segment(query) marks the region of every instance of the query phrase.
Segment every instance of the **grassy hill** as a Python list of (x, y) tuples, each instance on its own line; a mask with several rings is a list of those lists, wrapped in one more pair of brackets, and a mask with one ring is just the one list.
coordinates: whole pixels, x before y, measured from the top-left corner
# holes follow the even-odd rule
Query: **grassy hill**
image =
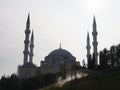
[(86, 77), (75, 80), (74, 80), (71, 82), (66, 83), (66, 84), (61, 87), (56, 86), (54, 85), (47, 87), (41, 90), (120, 90), (120, 67), (118, 68), (116, 68), (103, 71), (99, 73), (95, 73), (91, 75), (89, 75)]

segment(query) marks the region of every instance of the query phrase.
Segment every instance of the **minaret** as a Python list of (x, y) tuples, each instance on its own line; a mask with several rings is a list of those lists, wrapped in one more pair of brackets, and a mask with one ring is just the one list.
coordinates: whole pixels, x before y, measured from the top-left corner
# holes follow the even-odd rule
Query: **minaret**
[(98, 61), (98, 55), (97, 46), (98, 44), (97, 39), (97, 35), (98, 35), (96, 23), (95, 17), (94, 15), (93, 26), (93, 33), (92, 31), (93, 38), (93, 52), (94, 56), (93, 54), (95, 60), (94, 64), (95, 62), (95, 69), (97, 69)]
[(24, 60), (23, 64), (26, 64), (28, 61), (28, 57), (29, 51), (28, 50), (29, 40), (30, 28), (30, 15), (28, 13), (28, 16), (26, 24), (25, 37), (24, 44), (25, 44), (23, 53), (24, 55)]
[(90, 58), (89, 60), (90, 56), (90, 50), (91, 48), (90, 43), (89, 32), (87, 34), (87, 43), (86, 50), (87, 48), (87, 53), (86, 58), (87, 56), (88, 67), (90, 63), (89, 62)]
[(30, 45), (30, 51), (29, 55), (30, 59), (29, 57), (30, 63), (32, 63), (34, 54), (33, 54), (34, 42), (34, 35), (32, 30), (31, 40)]

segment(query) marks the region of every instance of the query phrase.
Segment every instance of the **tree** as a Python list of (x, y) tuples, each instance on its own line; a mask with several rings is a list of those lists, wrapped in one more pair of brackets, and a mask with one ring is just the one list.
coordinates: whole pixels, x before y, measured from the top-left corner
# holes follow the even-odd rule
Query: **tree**
[(114, 67), (115, 66), (116, 58), (116, 50), (115, 46), (112, 46), (110, 49), (110, 54), (111, 66)]
[(120, 65), (120, 44), (116, 46), (116, 64), (117, 66)]
[(101, 70), (108, 68), (109, 55), (109, 52), (106, 48), (102, 51), (100, 51), (100, 58), (99, 56), (100, 60), (100, 69), (103, 69)]
[(17, 75), (13, 74), (9, 77), (7, 77), (3, 76), (0, 81), (0, 88), (2, 88), (4, 90), (20, 90), (20, 86), (19, 77), (18, 79)]

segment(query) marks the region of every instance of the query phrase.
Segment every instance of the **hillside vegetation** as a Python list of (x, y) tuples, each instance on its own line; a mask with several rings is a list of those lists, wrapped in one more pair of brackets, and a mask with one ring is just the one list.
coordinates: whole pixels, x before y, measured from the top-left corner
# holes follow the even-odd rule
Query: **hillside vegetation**
[(55, 86), (55, 85), (47, 87), (41, 90), (120, 90), (120, 67), (116, 67), (116, 68), (106, 70), (99, 73), (95, 73), (91, 75), (89, 75), (86, 77), (74, 80), (67, 83), (62, 86), (63, 87)]

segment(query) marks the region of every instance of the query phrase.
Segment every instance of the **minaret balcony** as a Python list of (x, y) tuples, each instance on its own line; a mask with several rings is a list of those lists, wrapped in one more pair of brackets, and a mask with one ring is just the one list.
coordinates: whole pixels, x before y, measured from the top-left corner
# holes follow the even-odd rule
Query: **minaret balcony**
[(29, 54), (29, 51), (23, 51), (24, 54)]
[(28, 29), (26, 29), (25, 32), (25, 34), (30, 34), (30, 30)]
[(98, 32), (94, 31), (96, 32), (92, 32), (93, 37), (94, 35), (98, 35)]
[(94, 45), (98, 45), (98, 42), (93, 42), (92, 44)]
[(35, 45), (30, 45), (30, 48), (33, 48), (34, 46)]
[(28, 40), (24, 40), (25, 45), (26, 44), (29, 44), (29, 41)]
[(90, 46), (86, 46), (87, 50), (88, 49), (92, 48)]

